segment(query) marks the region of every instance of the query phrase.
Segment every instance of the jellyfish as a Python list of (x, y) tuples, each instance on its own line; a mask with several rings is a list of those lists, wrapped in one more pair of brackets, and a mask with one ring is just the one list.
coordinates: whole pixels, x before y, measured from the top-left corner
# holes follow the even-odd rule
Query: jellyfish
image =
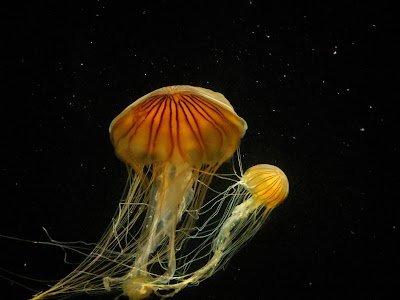
[[(189, 251), (176, 257), (188, 241), (201, 237), (195, 228), (195, 224), (200, 215), (204, 200), (212, 178), (220, 166), (231, 157), (238, 148), (247, 128), (246, 122), (238, 116), (229, 102), (222, 94), (204, 88), (183, 85), (166, 87), (156, 90), (138, 99), (121, 112), (110, 124), (110, 137), (117, 156), (127, 165), (128, 173), (127, 189), (109, 226), (95, 247), (86, 254), (85, 249), (70, 247), (66, 244), (59, 243), (60, 247), (71, 249), (85, 255), (83, 262), (67, 276), (45, 291), (33, 296), (33, 300), (76, 293), (99, 293), (119, 290), (131, 300), (144, 299), (153, 293), (162, 296), (158, 290), (169, 290), (168, 285), (172, 282), (178, 282), (184, 272), (190, 268), (187, 260), (197, 251)], [(215, 229), (205, 235), (208, 241)]]

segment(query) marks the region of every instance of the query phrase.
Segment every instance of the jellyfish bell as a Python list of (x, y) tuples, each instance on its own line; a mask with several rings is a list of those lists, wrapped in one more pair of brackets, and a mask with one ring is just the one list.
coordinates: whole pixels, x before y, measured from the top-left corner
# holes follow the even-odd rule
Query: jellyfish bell
[(237, 148), (247, 128), (246, 122), (236, 114), (233, 108), (223, 95), (204, 88), (182, 85), (161, 88), (142, 97), (130, 105), (111, 122), (110, 129), (111, 140), (119, 157), (133, 168), (139, 168), (144, 165), (159, 163), (168, 163), (174, 165), (186, 164), (193, 166), (204, 164), (219, 164), (229, 158)]
[(272, 210), (282, 203), (287, 198), (289, 191), (289, 182), (285, 173), (279, 168), (275, 166), (267, 164), (260, 164), (250, 168), (243, 174), (242, 180), (247, 189), (254, 199), (258, 206), (264, 206), (266, 211), (268, 212)]

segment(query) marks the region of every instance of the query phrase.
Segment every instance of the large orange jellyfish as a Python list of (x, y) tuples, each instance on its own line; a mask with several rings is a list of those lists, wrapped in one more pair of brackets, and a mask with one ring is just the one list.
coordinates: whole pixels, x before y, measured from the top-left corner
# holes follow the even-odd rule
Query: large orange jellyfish
[(203, 203), (205, 195), (212, 177), (221, 164), (233, 155), (247, 129), (247, 123), (236, 114), (233, 108), (223, 95), (204, 88), (183, 85), (161, 88), (142, 97), (129, 106), (113, 120), (110, 126), (110, 134), (117, 156), (127, 164), (129, 172), (129, 190), (123, 199), (109, 227), (97, 245), (74, 271), (48, 290), (38, 294), (32, 299), (41, 299), (47, 297), (78, 292), (99, 292), (119, 289), (131, 299), (143, 299), (157, 290), (145, 284), (151, 282), (165, 284), (172, 280), (176, 271), (176, 253), (190, 235)]
[[(277, 167), (265, 164), (253, 166), (243, 173), (240, 156), (236, 157), (241, 174), (216, 175), (232, 183), (224, 192), (218, 193), (208, 186), (220, 165), (234, 154), (247, 128), (246, 122), (238, 116), (223, 95), (204, 88), (188, 86), (172, 86), (159, 89), (142, 97), (125, 109), (110, 125), (110, 134), (117, 156), (127, 164), (129, 173), (128, 188), (110, 225), (97, 245), (86, 254), (82, 248), (72, 247), (68, 244), (56, 242), (59, 246), (85, 254), (85, 259), (76, 269), (49, 289), (34, 296), (33, 300), (76, 293), (100, 293), (116, 291), (134, 300), (145, 299), (153, 293), (160, 297), (171, 297), (187, 286), (195, 285), (209, 277), (226, 264), (229, 260), (262, 226), (272, 210), (278, 206), (288, 195), (289, 185), (286, 175)], [(208, 201), (204, 201), (207, 192), (216, 193)]]

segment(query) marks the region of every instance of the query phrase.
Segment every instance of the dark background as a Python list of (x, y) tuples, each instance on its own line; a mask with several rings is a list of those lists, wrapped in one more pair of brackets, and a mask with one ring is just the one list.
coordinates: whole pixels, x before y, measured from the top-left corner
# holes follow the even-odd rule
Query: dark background
[[(367, 5), (360, 1), (347, 1), (342, 4), (335, 1), (283, 1), (272, 3), (254, 0), (246, 1), (137, 1), (127, 6), (115, 1), (93, 1), (64, 5), (60, 2), (22, 4), (3, 9), (1, 75), (3, 88), (2, 173), (1, 234), (31, 240), (47, 241), (47, 237), (40, 227), (45, 227), (54, 239), (65, 241), (81, 240), (95, 242), (101, 235), (117, 207), (126, 179), (126, 167), (115, 157), (108, 135), (109, 122), (125, 107), (139, 97), (162, 86), (184, 84), (204, 87), (223, 93), (250, 126), (241, 147), (245, 169), (257, 163), (274, 163), (286, 172), (290, 182), (290, 194), (286, 202), (274, 211), (266, 225), (251, 242), (234, 257), (226, 269), (197, 286), (183, 290), (174, 299), (378, 299), (399, 297), (395, 285), (399, 269), (399, 248), (395, 243), (399, 236), (399, 220), (394, 204), (399, 194), (388, 190), (400, 181), (390, 157), (398, 154), (398, 137), (388, 131), (395, 124), (385, 112), (386, 104), (395, 99), (388, 91), (392, 88), (387, 78), (394, 65), (389, 56), (399, 34), (394, 34), (392, 8), (381, 5)], [(71, 267), (63, 264), (63, 252), (58, 248), (1, 238), (1, 268), (32, 278), (55, 279), (67, 274)], [(7, 280), (1, 280), (2, 293), (9, 299), (27, 299), (33, 292)], [(0, 275), (9, 277), (36, 290), (43, 289), (43, 285), (1, 271)], [(91, 297), (84, 295), (75, 299), (113, 299), (114, 295)]]

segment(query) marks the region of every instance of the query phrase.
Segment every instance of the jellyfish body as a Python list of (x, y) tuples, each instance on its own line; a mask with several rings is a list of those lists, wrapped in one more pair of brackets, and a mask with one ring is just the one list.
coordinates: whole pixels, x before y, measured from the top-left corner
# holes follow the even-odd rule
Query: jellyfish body
[[(174, 275), (176, 267), (175, 250), (180, 247), (180, 243), (193, 225), (195, 220), (192, 214), (183, 214), (184, 210), (197, 211), (202, 205), (207, 187), (217, 168), (234, 153), (247, 128), (246, 122), (236, 115), (232, 107), (223, 95), (204, 88), (188, 86), (172, 86), (157, 90), (137, 100), (114, 119), (110, 126), (111, 140), (119, 157), (131, 167), (140, 177), (146, 177), (144, 167), (148, 173), (149, 187), (151, 195), (142, 238), (143, 242), (136, 256), (134, 266), (130, 272), (121, 278), (105, 278), (106, 284), (122, 281), (125, 294), (133, 299), (140, 299), (140, 293), (149, 294), (141, 288), (139, 292), (135, 290), (137, 278), (141, 279), (148, 277), (149, 258), (157, 248), (164, 246), (163, 251), (157, 253), (157, 259), (164, 267), (164, 273), (157, 277), (159, 282), (168, 282)], [(178, 221), (183, 224), (179, 232), (176, 228)], [(134, 284), (128, 284), (131, 277)], [(199, 179), (203, 184), (198, 186)], [(207, 169), (207, 173), (201, 171)]]
[(113, 120), (110, 126), (110, 137), (118, 157), (127, 164), (129, 173), (128, 188), (111, 223), (96, 247), (87, 254), (85, 260), (72, 272), (48, 290), (37, 295), (33, 299), (37, 300), (56, 295), (69, 294), (76, 292), (99, 292), (120, 290), (132, 300), (145, 298), (176, 278), (176, 253), (191, 234), (204, 200), (205, 195), (212, 177), (221, 164), (233, 155), (247, 129), (247, 123), (236, 114), (233, 108), (223, 95), (204, 88), (188, 86), (172, 86), (159, 89), (140, 98), (129, 106)]
[(275, 166), (267, 164), (262, 164), (251, 167), (242, 176), (239, 189), (245, 189), (244, 193), (241, 191), (230, 193), (234, 199), (234, 203), (239, 203), (234, 208), (231, 215), (225, 220), (217, 236), (213, 242), (213, 249), (214, 253), (224, 252), (231, 256), (244, 244), (251, 239), (264, 223), (271, 212), (287, 198), (289, 191), (289, 182), (285, 174), (282, 170)]

